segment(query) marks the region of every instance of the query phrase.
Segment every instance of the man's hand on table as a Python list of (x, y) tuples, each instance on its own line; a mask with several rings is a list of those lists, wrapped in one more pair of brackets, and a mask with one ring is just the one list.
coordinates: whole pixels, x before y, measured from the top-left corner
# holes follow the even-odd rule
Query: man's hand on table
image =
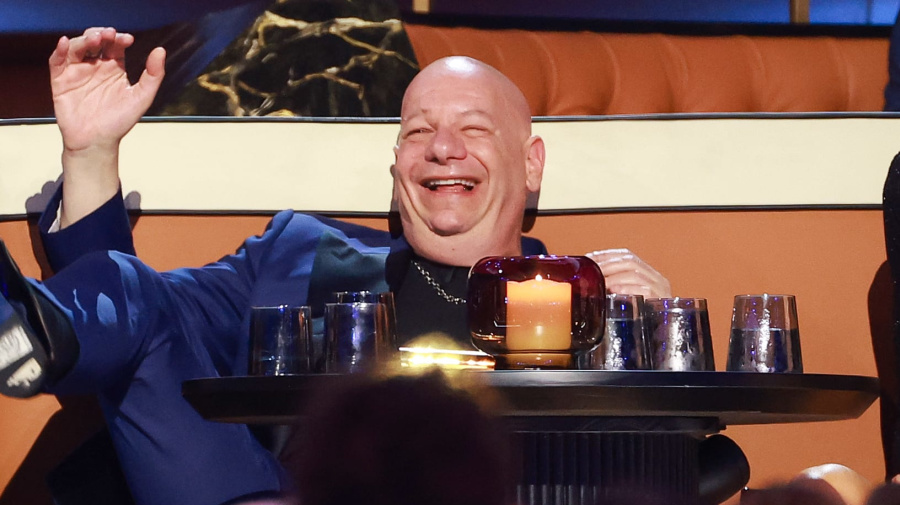
[(49, 59), (49, 65), (55, 114), (63, 139), (63, 167), (64, 189), (61, 225), (65, 227), (91, 212), (112, 197), (118, 191), (118, 151), (119, 143), (151, 105), (164, 76), (165, 49), (155, 48), (148, 57), (145, 70), (136, 84), (131, 85), (125, 71), (125, 50), (135, 41), (131, 34), (118, 33), (112, 28), (88, 28), (81, 36), (71, 39), (62, 36)]
[(604, 275), (607, 290), (609, 293), (641, 295), (647, 298), (663, 298), (672, 296), (671, 286), (669, 280), (628, 249), (610, 249), (590, 252), (585, 255), (594, 260), (600, 267)]

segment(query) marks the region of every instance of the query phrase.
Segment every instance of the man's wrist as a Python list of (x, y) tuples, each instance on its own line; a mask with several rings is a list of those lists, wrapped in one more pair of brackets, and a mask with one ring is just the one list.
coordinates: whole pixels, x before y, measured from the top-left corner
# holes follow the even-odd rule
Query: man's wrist
[(81, 164), (85, 164), (89, 163), (96, 164), (103, 164), (117, 159), (119, 150), (119, 142), (102, 142), (79, 148), (75, 148), (66, 146), (64, 141), (62, 156), (65, 169), (65, 162), (71, 162)]
[(116, 195), (120, 186), (118, 176), (118, 148), (98, 146), (82, 150), (64, 149), (62, 156), (63, 172), (63, 195), (59, 223), (62, 230), (95, 210)]

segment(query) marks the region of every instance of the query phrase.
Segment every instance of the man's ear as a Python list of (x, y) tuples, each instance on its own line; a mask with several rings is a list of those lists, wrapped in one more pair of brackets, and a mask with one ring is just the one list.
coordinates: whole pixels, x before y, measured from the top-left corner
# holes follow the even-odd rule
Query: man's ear
[[(390, 208), (390, 212), (397, 212), (398, 210), (397, 191), (396, 178), (392, 182), (392, 186)], [(395, 166), (393, 163), (390, 167), (390, 171), (392, 178), (395, 178)]]
[(540, 190), (545, 160), (545, 146), (541, 136), (533, 135), (528, 140), (526, 144), (526, 186), (530, 193), (536, 193)]
[[(388, 217), (388, 228), (390, 233), (393, 238), (396, 238), (402, 235), (402, 225), (399, 212), (399, 204), (397, 198), (396, 184), (392, 184), (392, 192)], [(390, 167), (390, 173), (393, 178), (395, 175), (395, 166), (393, 163)]]

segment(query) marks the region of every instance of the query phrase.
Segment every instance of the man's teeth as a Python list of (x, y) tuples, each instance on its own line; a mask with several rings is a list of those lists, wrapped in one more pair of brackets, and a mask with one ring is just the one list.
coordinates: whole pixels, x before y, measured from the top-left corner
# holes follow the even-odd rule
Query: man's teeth
[(439, 180), (429, 181), (427, 184), (428, 189), (433, 190), (437, 189), (438, 187), (447, 186), (461, 185), (467, 190), (472, 190), (475, 185), (473, 181), (462, 179), (447, 179), (445, 180)]

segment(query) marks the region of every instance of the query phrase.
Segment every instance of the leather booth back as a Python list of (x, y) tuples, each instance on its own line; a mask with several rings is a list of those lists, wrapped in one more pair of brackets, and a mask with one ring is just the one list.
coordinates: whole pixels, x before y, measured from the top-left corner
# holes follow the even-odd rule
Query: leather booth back
[(480, 29), (464, 27), (438, 27), (406, 23), (405, 27), (421, 67), (448, 55), (468, 55), (487, 62), (511, 78), (524, 92), (536, 116), (711, 112), (877, 111), (883, 109), (883, 90), (888, 78), (887, 69), (888, 39), (817, 36), (691, 36), (650, 33), (615, 33), (536, 31), (513, 29)]

